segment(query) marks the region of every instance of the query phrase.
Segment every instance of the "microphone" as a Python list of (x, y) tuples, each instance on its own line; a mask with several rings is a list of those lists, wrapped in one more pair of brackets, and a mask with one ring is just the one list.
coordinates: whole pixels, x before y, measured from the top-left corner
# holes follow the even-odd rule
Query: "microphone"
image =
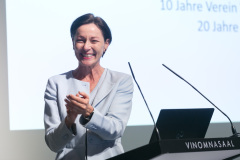
[(154, 119), (148, 105), (142, 92), (139, 85), (138, 84), (134, 75), (133, 71), (131, 67), (130, 62), (128, 62), (129, 67), (131, 71), (132, 76), (138, 88), (145, 103), (145, 105), (146, 105), (150, 115), (154, 124), (154, 129), (156, 130), (158, 142), (159, 141), (161, 140), (159, 132)]
[(232, 122), (228, 116), (219, 108), (207, 98), (199, 91), (192, 85), (187, 81), (183, 78), (168, 67), (166, 65), (162, 64), (162, 65), (174, 74), (185, 82), (189, 85), (203, 97), (209, 102), (218, 110), (225, 116), (226, 116), (229, 121), (230, 121), (232, 133), (233, 135), (230, 137), (239, 137), (240, 134), (238, 133), (237, 132)]

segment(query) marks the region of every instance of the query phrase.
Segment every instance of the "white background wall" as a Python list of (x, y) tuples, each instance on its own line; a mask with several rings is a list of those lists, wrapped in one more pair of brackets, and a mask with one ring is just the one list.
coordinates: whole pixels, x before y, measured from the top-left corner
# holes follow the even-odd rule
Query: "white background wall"
[[(9, 131), (9, 120), (8, 97), (7, 61), (6, 26), (6, 21), (5, 0), (0, 0), (0, 111), (0, 124), (1, 128), (0, 133), (0, 160), (50, 160), (55, 158), (55, 154), (49, 150), (45, 144), (44, 137), (44, 130), (20, 131)], [(147, 144), (150, 138), (152, 130), (152, 126), (134, 126), (126, 128), (125, 134), (123, 138), (123, 144), (126, 151), (131, 150), (140, 146)], [(207, 137), (226, 137), (231, 135), (229, 124), (211, 124), (207, 133)], [(240, 127), (239, 123), (235, 125), (239, 132)], [(17, 40), (22, 40), (19, 36)], [(20, 92), (19, 90), (15, 92)]]

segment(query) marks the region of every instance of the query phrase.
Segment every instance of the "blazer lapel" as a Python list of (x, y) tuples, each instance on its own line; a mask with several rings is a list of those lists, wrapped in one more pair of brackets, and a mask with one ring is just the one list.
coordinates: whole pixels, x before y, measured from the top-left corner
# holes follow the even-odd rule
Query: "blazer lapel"
[(107, 75), (103, 82), (101, 86), (100, 86), (98, 90), (95, 98), (94, 98), (92, 106), (94, 107), (101, 101), (110, 93), (113, 88), (115, 84), (111, 82), (109, 77)]

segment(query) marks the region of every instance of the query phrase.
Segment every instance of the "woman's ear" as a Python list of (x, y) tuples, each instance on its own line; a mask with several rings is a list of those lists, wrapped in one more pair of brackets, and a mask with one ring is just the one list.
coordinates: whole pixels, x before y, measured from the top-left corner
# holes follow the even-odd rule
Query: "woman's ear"
[(103, 57), (107, 49), (110, 44), (110, 40), (108, 39), (106, 39), (104, 46), (104, 50), (102, 56)]
[(108, 39), (106, 39), (104, 49), (105, 47), (105, 53), (107, 49), (110, 44), (110, 40)]

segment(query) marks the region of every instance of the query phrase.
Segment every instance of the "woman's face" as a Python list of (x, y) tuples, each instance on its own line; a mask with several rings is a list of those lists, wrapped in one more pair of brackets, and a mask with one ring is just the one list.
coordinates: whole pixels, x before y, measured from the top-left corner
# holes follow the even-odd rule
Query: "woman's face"
[(92, 67), (98, 65), (100, 66), (100, 59), (103, 53), (104, 52), (105, 52), (109, 45), (109, 40), (104, 41), (104, 38), (102, 32), (94, 23), (89, 23), (91, 24), (86, 24), (81, 26), (77, 29), (76, 33), (72, 40), (73, 42), (73, 48), (75, 52), (75, 54), (78, 60), (80, 65)]

